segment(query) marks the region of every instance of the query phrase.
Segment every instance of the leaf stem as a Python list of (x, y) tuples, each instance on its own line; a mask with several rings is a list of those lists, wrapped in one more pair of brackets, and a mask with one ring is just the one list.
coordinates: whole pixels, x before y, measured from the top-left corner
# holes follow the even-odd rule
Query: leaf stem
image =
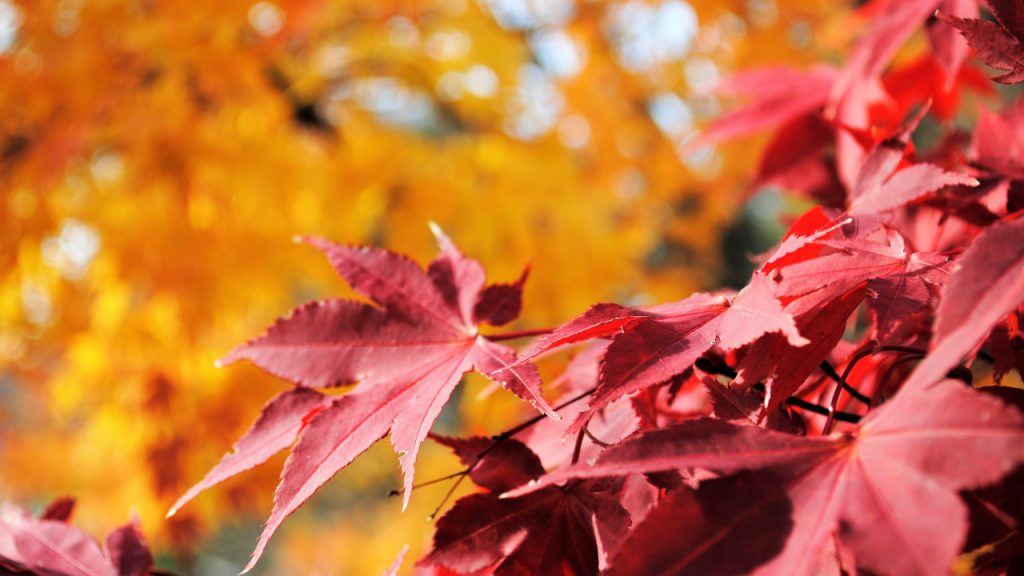
[[(469, 474), (472, 468), (471, 468), (458, 475), (457, 479), (451, 486), (441, 501), (433, 511), (428, 516), (428, 520), (434, 520), (444, 506), (452, 496), (462, 482)], [(474, 464), (474, 466), (479, 462), (479, 458)]]
[[(502, 443), (548, 417), (542, 414), (533, 417), (493, 437), (491, 444), (477, 455), (472, 463), (465, 469), (442, 477), (430, 480), (413, 486), (414, 489), (435, 484), (453, 478), (458, 478), (449, 489), (441, 501), (428, 518), (433, 520), (452, 496), (464, 479), (477, 467), (484, 457)], [(569, 406), (592, 394), (596, 391), (592, 389), (581, 393), (557, 405), (553, 410), (559, 410)], [(578, 457), (581, 439), (578, 439), (574, 459)], [(403, 493), (399, 490), (392, 490), (388, 496), (396, 496)]]
[(530, 329), (506, 332), (497, 334), (487, 334), (483, 336), (489, 340), (496, 342), (545, 335), (553, 332), (554, 328), (541, 328), (539, 329)]
[[(468, 469), (464, 469), (441, 477), (415, 484), (411, 487), (413, 490), (435, 484), (460, 476), (466, 475), (469, 471)], [(403, 494), (404, 490), (391, 490), (388, 495), (390, 497), (398, 496)]]
[(603, 448), (608, 448), (612, 445), (603, 441), (598, 438), (591, 433), (586, 425), (581, 429), (591, 441), (595, 444)]
[(872, 405), (877, 405), (881, 399), (881, 393), (884, 391), (889, 380), (899, 367), (907, 363), (919, 360), (925, 356), (922, 354), (908, 354), (893, 362), (879, 380), (874, 396), (872, 399)]
[(579, 432), (576, 439), (574, 448), (572, 456), (571, 464), (574, 465), (578, 463), (581, 452), (582, 445), (585, 434), (586, 427), (583, 427)]

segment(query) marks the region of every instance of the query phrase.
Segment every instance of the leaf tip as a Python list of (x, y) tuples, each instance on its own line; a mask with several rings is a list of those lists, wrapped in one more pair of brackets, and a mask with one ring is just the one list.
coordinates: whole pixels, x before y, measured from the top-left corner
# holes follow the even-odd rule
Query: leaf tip
[(438, 245), (441, 251), (444, 252), (450, 251), (455, 249), (454, 244), (452, 241), (438, 224), (432, 220), (428, 222), (428, 226)]
[(434, 220), (428, 220), (428, 227), (435, 238), (439, 239), (444, 237), (444, 233), (440, 226)]

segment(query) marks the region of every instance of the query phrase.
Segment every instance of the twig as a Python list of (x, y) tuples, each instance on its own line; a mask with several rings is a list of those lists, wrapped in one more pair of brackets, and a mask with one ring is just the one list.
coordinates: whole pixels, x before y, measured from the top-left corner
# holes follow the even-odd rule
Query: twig
[(824, 373), (835, 382), (841, 386), (853, 397), (862, 403), (870, 407), (871, 405), (871, 398), (862, 393), (844, 380), (827, 360), (823, 360), (819, 366), (823, 373)]
[[(803, 409), (816, 414), (828, 416), (829, 412), (828, 408), (810, 402), (797, 397), (791, 397), (786, 400), (786, 404), (798, 408)], [(862, 419), (860, 415), (837, 411), (835, 414), (835, 420), (851, 423), (858, 423)]]
[(840, 377), (840, 383), (835, 388), (828, 408), (829, 412), (825, 425), (823, 428), (822, 435), (828, 435), (834, 426), (836, 410), (841, 394), (845, 387), (844, 385), (851, 373), (853, 369), (860, 360), (868, 356), (884, 352), (897, 352), (906, 354), (923, 355), (927, 352), (919, 348), (892, 345), (880, 346), (871, 345), (857, 352), (848, 363), (843, 373)]

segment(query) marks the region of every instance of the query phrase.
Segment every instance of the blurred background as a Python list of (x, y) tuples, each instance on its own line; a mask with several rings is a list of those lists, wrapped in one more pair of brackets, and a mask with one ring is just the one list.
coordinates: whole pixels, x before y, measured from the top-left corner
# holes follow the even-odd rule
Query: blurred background
[[(61, 494), (79, 498), (75, 522), (97, 536), (137, 513), (163, 567), (187, 574), (236, 574), (244, 564), (268, 512), (282, 457), (206, 493), (168, 521), (163, 517), (170, 504), (209, 469), (249, 425), (265, 401), (288, 385), (245, 365), (214, 369), (215, 360), (300, 302), (313, 298), (352, 295), (317, 252), (289, 241), (296, 233), (385, 246), (425, 261), (436, 251), (426, 223), (434, 220), (497, 281), (512, 281), (528, 261), (533, 267), (518, 328), (550, 327), (603, 300), (634, 304), (682, 298), (693, 291), (746, 281), (747, 256), (767, 248), (778, 233), (779, 196), (761, 193), (743, 210), (758, 139), (687, 153), (684, 147), (702, 126), (732, 104), (708, 93), (718, 79), (736, 69), (769, 62), (795, 64), (828, 59), (846, 38), (841, 5), (817, 0), (633, 0), (618, 2), (558, 0), (273, 0), (0, 0), (0, 467), (0, 497), (36, 507)], [(429, 545), (434, 525), (424, 518), (439, 504), (447, 485), (418, 490), (407, 513), (386, 493), (400, 484), (395, 457), (383, 443), (340, 474), (278, 532), (256, 574), (378, 574), (407, 543), (414, 559)], [(495, 433), (531, 415), (511, 394), (478, 397), (485, 384), (471, 376), (435, 430), (447, 433)], [(416, 469), (422, 481), (460, 469), (455, 459), (428, 441)]]

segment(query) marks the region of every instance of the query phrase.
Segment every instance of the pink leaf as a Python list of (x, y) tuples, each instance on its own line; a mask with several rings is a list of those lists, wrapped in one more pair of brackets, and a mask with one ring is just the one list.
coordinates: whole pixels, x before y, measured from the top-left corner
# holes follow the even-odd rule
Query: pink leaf
[(1000, 321), (1024, 302), (1024, 218), (1013, 221), (997, 223), (978, 236), (957, 262), (956, 269), (946, 284), (937, 311), (932, 349), (928, 356), (915, 370), (904, 385), (908, 387), (928, 386), (943, 378), (947, 372), (978, 347)]
[(268, 403), (250, 429), (206, 476), (203, 480), (188, 490), (170, 509), (167, 516), (172, 516), (183, 506), (201, 492), (233, 476), (250, 469), (264, 462), (278, 452), (292, 445), (303, 426), (306, 415), (329, 402), (329, 398), (309, 388), (297, 387), (280, 394)]

